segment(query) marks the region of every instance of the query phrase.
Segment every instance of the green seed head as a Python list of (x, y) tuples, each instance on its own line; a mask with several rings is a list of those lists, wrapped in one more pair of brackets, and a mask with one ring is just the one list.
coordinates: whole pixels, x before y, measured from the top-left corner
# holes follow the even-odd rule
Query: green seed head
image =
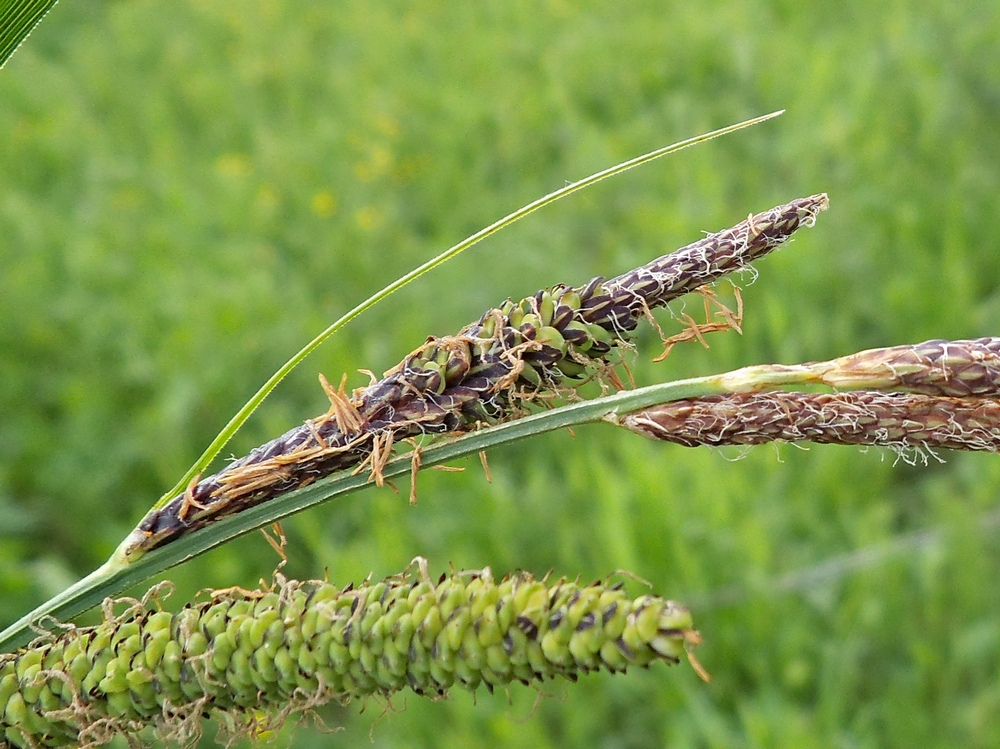
[(691, 631), (690, 617), (683, 608), (653, 595), (631, 600), (617, 585), (538, 581), (524, 572), (497, 580), (487, 571), (444, 576), (434, 583), (423, 572), (340, 591), (328, 583), (279, 580), (276, 590), (248, 593), (221, 592), (215, 600), (174, 613), (145, 611), (141, 605), (96, 627), (72, 629), (41, 639), (25, 650), (0, 657), (0, 694), (4, 707), (0, 725), (8, 744), (19, 747), (99, 743), (118, 733), (133, 736), (144, 724), (182, 740), (194, 739), (191, 725), (177, 717), (189, 710), (213, 714), (225, 725), (250, 725), (258, 711), (285, 711), (292, 706), (391, 694), (407, 687), (418, 694), (441, 695), (456, 684), (472, 690), (560, 676), (570, 678), (601, 668), (621, 672), (631, 665), (678, 661)]

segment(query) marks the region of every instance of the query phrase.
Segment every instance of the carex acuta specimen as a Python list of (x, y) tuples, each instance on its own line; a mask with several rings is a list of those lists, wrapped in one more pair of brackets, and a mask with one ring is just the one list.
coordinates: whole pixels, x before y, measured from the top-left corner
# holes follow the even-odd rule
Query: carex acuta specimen
[(650, 311), (748, 265), (784, 243), (799, 227), (811, 225), (828, 204), (826, 195), (818, 194), (772, 208), (613, 279), (596, 278), (581, 286), (556, 285), (517, 302), (507, 300), (455, 335), (431, 338), (378, 381), (348, 397), (327, 388), (333, 404), (328, 412), (255, 449), (217, 473), (193, 483), (185, 492), (147, 514), (122, 546), (126, 558), (133, 558), (189, 532), (342, 469), (355, 468), (369, 460), (376, 469), (396, 441), (423, 434), (454, 433), (516, 417), (526, 404), (557, 391), (568, 380), (608, 363), (610, 354), (628, 341), (639, 322)]
[[(778, 441), (884, 446), (894, 450), (906, 461), (925, 460), (936, 449), (999, 452), (1000, 442), (1000, 337), (963, 340), (931, 340), (916, 344), (872, 349), (827, 361), (795, 365), (767, 365), (747, 368), (721, 376), (731, 386), (732, 392), (675, 400), (622, 416), (619, 423), (647, 437), (688, 446), (754, 445)], [(842, 392), (788, 392), (777, 389), (758, 390), (757, 383), (826, 385)]]

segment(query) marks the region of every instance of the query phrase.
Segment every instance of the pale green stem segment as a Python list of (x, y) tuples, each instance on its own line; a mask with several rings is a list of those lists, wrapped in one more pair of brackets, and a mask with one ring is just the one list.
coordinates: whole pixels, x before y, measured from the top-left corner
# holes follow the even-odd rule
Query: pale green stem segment
[(0, 9), (0, 69), (4, 66), (9, 58), (23, 42), (41, 20), (56, 3), (56, 0), (11, 0)]
[[(207, 527), (150, 552), (130, 564), (119, 560), (109, 562), (13, 624), (0, 634), (0, 651), (9, 651), (26, 643), (32, 636), (31, 624), (46, 616), (67, 621), (113, 595), (237, 537), (328, 500), (359, 489), (371, 482), (369, 474), (354, 474), (345, 471), (218, 521)], [(756, 389), (810, 381), (814, 376), (807, 367), (751, 366), (728, 374), (665, 383), (571, 404), (451, 439), (441, 440), (420, 449), (420, 465), (426, 468), (512, 442), (559, 429), (604, 420), (616, 423), (618, 415), (674, 400), (749, 389)], [(404, 455), (390, 461), (381, 471), (386, 480), (409, 474), (412, 468), (412, 455)]]
[(666, 155), (763, 122), (778, 116), (785, 110), (780, 110), (660, 148), (618, 164), (563, 187), (526, 205), (474, 234), (393, 282), (351, 310), (324, 330), (284, 364), (233, 417), (196, 462), (169, 491), (158, 500), (153, 509), (162, 507), (184, 490), (196, 476), (202, 473), (242, 425), (277, 385), (298, 365), (332, 335), (349, 322), (379, 302), (409, 283), (468, 249), (477, 243), (535, 211), (575, 192)]

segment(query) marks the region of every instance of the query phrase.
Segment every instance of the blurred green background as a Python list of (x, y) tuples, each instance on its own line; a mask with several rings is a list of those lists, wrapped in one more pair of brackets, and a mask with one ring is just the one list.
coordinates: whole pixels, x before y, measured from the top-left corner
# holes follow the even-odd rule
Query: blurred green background
[[(1000, 10), (989, 2), (608, 2), (339, 2), (258, 0), (118, 1), (59, 4), (0, 74), (0, 623), (6, 624), (98, 565), (274, 368), (340, 313), (413, 266), (518, 206), (602, 167), (681, 138), (784, 107), (778, 120), (668, 158), (545, 209), (391, 298), (324, 347), (279, 389), (230, 446), (236, 455), (327, 408), (315, 376), (385, 370), (430, 334), (451, 334), (501, 299), (625, 270), (792, 197), (828, 191), (832, 209), (785, 250), (756, 264), (761, 278), (745, 289), (745, 335), (715, 335), (708, 351), (690, 343), (654, 365), (659, 341), (647, 326), (633, 368), (641, 384), (758, 363), (826, 358), (877, 345), (1000, 334)], [(542, 700), (530, 689), (434, 702), (411, 696), (322, 711), (333, 737), (303, 727), (278, 740), (295, 746), (458, 747), (994, 747), (1000, 745), (1000, 559), (997, 456), (947, 454), (912, 467), (885, 452), (833, 446), (729, 451), (659, 446), (603, 425), (494, 450), (490, 485), (473, 459), (466, 474), (422, 475), (416, 508), (388, 489), (362, 492), (286, 521), (291, 575), (348, 581), (398, 572), (419, 553), (439, 572), (450, 565), (597, 577), (626, 568), (692, 607), (706, 642), (698, 654), (715, 679), (706, 686), (685, 666), (546, 685)], [(277, 557), (259, 535), (250, 535), (170, 572), (182, 601), (204, 586), (254, 585), (273, 570)]]

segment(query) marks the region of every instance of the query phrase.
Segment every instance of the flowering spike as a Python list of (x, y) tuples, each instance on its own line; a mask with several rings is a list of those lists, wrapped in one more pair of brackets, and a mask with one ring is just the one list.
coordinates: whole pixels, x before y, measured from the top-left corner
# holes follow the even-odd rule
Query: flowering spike
[(342, 589), (321, 581), (299, 582), (279, 578), (273, 591), (218, 590), (211, 600), (171, 614), (136, 605), (116, 618), (106, 606), (106, 620), (96, 627), (70, 628), (44, 637), (15, 653), (0, 656), (0, 745), (20, 747), (89, 746), (104, 743), (120, 733), (132, 738), (147, 724), (181, 744), (196, 740), (199, 722), (188, 718), (207, 714), (250, 734), (298, 709), (374, 695), (387, 696), (407, 688), (421, 695), (440, 696), (456, 685), (472, 690), (557, 677), (572, 678), (600, 668), (615, 672), (659, 662), (677, 663), (697, 636), (686, 608), (649, 594), (633, 600), (607, 581), (583, 585), (562, 579), (550, 584), (523, 572), (496, 581), (488, 569), (475, 573), (455, 573), (433, 583), (426, 572), (426, 563), (418, 559), (418, 573)]
[(878, 389), (895, 389), (927, 394), (960, 397), (1000, 394), (1000, 338), (987, 337), (971, 340), (932, 340), (913, 345), (904, 345), (868, 350), (826, 362), (805, 365), (817, 373), (820, 381), (832, 387)]
[(687, 446), (706, 445), (754, 445), (774, 441), (806, 441), (824, 443), (888, 446), (903, 456), (926, 456), (928, 451), (938, 448), (974, 451), (1000, 451), (1000, 401), (990, 398), (960, 398), (909, 393), (890, 393), (863, 391), (836, 393), (769, 392), (712, 395), (669, 402), (626, 415), (619, 420), (623, 426), (651, 438)]
[(515, 303), (508, 300), (453, 336), (431, 339), (383, 377), (338, 407), (358, 420), (355, 428), (334, 412), (311, 420), (238, 459), (222, 471), (193, 485), (190, 490), (149, 513), (122, 545), (122, 554), (129, 560), (220, 518), (236, 513), (336, 471), (371, 462), (373, 476), (378, 477), (379, 460), (371, 458), (405, 437), (463, 431), (516, 416), (524, 404), (558, 390), (565, 380), (607, 363), (610, 352), (629, 340), (641, 317), (674, 299), (742, 268), (778, 247), (802, 226), (810, 226), (829, 203), (825, 195), (812, 195), (772, 209), (611, 280), (596, 278), (576, 289), (558, 285)]

